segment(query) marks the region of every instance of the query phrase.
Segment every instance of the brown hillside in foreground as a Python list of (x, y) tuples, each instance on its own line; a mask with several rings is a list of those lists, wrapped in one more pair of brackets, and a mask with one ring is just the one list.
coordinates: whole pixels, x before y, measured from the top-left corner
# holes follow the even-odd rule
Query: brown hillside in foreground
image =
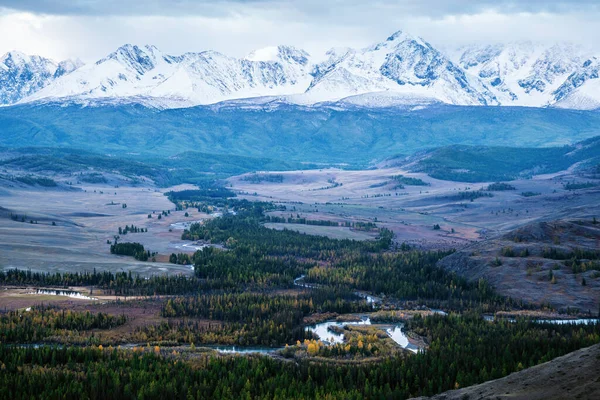
[(437, 395), (428, 399), (443, 400), (472, 400), (495, 399), (528, 400), (549, 400), (570, 399), (591, 400), (600, 398), (600, 343), (590, 347), (578, 350), (540, 365), (512, 374), (500, 379), (487, 382), (462, 389), (450, 391)]

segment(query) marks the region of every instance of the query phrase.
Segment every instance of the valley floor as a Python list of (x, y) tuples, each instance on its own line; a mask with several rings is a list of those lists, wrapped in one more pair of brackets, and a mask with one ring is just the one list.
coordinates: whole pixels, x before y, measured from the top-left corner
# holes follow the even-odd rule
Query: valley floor
[[(392, 230), (397, 244), (404, 243), (422, 249), (460, 249), (479, 241), (500, 235), (527, 223), (565, 218), (589, 218), (600, 214), (600, 193), (599, 189), (565, 190), (565, 183), (580, 179), (568, 172), (509, 182), (516, 189), (506, 191), (478, 192), (489, 185), (437, 180), (420, 173), (408, 173), (397, 167), (357, 171), (333, 169), (261, 173), (257, 176), (276, 176), (275, 182), (247, 180), (250, 174), (229, 178), (228, 183), (241, 199), (270, 201), (286, 206), (286, 211), (270, 212), (271, 216), (283, 218), (299, 217), (311, 220), (345, 223), (369, 223)], [(191, 273), (190, 267), (166, 263), (170, 254), (181, 252), (191, 254), (203, 245), (181, 240), (181, 233), (190, 223), (215, 217), (192, 208), (179, 212), (164, 194), (173, 188), (160, 189), (147, 182), (132, 186), (125, 180), (111, 180), (106, 184), (88, 184), (66, 185), (73, 178), (56, 176), (59, 188), (45, 188), (3, 181), (0, 196), (0, 264), (5, 268), (30, 269), (34, 271), (123, 270), (148, 275), (167, 273)], [(154, 263), (145, 263), (109, 254), (109, 243), (118, 233), (118, 228), (133, 225), (149, 231), (121, 236), (123, 241), (136, 241), (158, 254)], [(341, 227), (275, 223), (267, 226), (277, 229), (288, 229), (335, 238), (367, 240), (377, 235), (372, 232)], [(398, 176), (414, 179), (421, 185), (403, 184), (396, 180)], [(474, 192), (485, 193), (484, 197), (469, 198)], [(159, 221), (158, 216), (163, 211), (171, 212)], [(539, 194), (531, 197), (522, 196), (527, 192)]]
[[(191, 266), (170, 264), (167, 259), (171, 253), (192, 253), (196, 250), (189, 241), (181, 241), (181, 235), (185, 224), (212, 217), (192, 209), (188, 210), (188, 218), (183, 211), (177, 211), (161, 190), (149, 185), (130, 186), (90, 185), (53, 189), (30, 187), (8, 183), (0, 194), (0, 265), (6, 269), (15, 268), (37, 271), (64, 272), (121, 271), (130, 271), (147, 276), (167, 273), (172, 274), (192, 274)], [(121, 241), (139, 242), (158, 255), (156, 262), (140, 262), (130, 257), (110, 255), (108, 240), (113, 241), (118, 234)], [(148, 232), (119, 235), (119, 227), (124, 229), (126, 225), (147, 229)], [(168, 216), (158, 217), (163, 211), (168, 211)]]
[[(421, 173), (410, 173), (397, 168), (353, 171), (337, 169), (329, 169), (248, 174), (228, 179), (232, 189), (241, 193), (241, 197), (251, 200), (272, 201), (286, 206), (288, 211), (271, 214), (284, 217), (298, 216), (311, 220), (369, 222), (393, 230), (397, 244), (404, 243), (426, 249), (446, 248), (461, 248), (472, 243), (505, 233), (528, 223), (566, 218), (591, 218), (600, 214), (600, 190), (596, 188), (572, 191), (565, 189), (566, 182), (582, 180), (570, 172), (535, 177), (531, 179), (508, 182), (514, 190), (478, 192), (492, 183), (466, 183), (438, 180)], [(420, 180), (426, 185), (415, 185), (403, 184), (394, 179), (399, 175)], [(259, 180), (263, 176), (274, 176), (276, 181)], [(484, 193), (482, 197), (470, 198), (474, 192)], [(310, 227), (314, 235), (319, 227)], [(322, 229), (324, 235), (328, 235), (327, 229)], [(529, 192), (536, 196), (523, 196)], [(440, 229), (434, 230), (434, 225), (439, 225)], [(255, 174), (260, 178), (251, 180)]]

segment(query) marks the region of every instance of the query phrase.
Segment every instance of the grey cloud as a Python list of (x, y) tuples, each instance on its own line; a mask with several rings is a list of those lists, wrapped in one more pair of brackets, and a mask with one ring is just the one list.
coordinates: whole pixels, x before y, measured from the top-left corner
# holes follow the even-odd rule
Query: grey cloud
[(237, 6), (260, 3), (260, 1), (222, 0), (203, 1), (185, 0), (0, 0), (0, 7), (39, 14), (60, 15), (112, 16), (145, 16), (202, 15), (221, 14), (229, 9), (233, 9)]
[[(14, 49), (58, 59), (80, 57), (89, 62), (96, 61), (124, 43), (153, 44), (169, 54), (179, 54), (189, 51), (216, 50), (232, 56), (243, 56), (254, 49), (280, 44), (290, 44), (304, 49), (319, 57), (331, 47), (364, 47), (383, 40), (392, 33), (400, 29), (423, 38), (438, 47), (451, 49), (463, 44), (529, 40), (546, 43), (573, 42), (600, 51), (597, 39), (600, 34), (598, 0), (568, 2), (555, 0), (533, 1), (482, 0), (478, 1), (454, 0), (398, 1), (376, 0), (216, 0), (208, 2), (185, 0), (151, 0), (143, 1), (121, 0), (0, 0), (0, 54)], [(11, 11), (9, 7), (35, 13), (31, 16)]]
[(337, 15), (342, 14), (347, 18), (353, 15), (357, 17), (366, 9), (387, 9), (391, 12), (436, 18), (448, 15), (465, 14), (474, 14), (487, 10), (494, 10), (501, 13), (532, 12), (546, 12), (555, 13), (593, 11), (600, 11), (599, 0), (432, 0), (406, 0), (402, 1), (386, 0), (302, 0), (298, 1), (292, 0), (0, 0), (0, 7), (42, 14), (62, 15), (125, 16), (148, 16), (152, 15), (181, 16), (199, 15), (208, 16), (219, 16), (233, 14), (253, 9), (258, 10), (269, 10), (288, 9), (309, 16)]

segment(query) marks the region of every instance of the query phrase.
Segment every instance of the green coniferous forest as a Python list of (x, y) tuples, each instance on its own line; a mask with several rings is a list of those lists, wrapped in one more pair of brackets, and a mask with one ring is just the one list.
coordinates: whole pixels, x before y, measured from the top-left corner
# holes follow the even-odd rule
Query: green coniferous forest
[[(35, 285), (42, 287), (88, 286), (118, 296), (139, 296), (131, 302), (116, 302), (112, 313), (67, 310), (41, 305), (26, 310), (0, 312), (0, 398), (181, 399), (313, 399), (399, 399), (433, 394), (502, 377), (600, 341), (600, 324), (556, 324), (524, 318), (487, 320), (482, 315), (500, 311), (513, 312), (540, 308), (499, 295), (483, 280), (472, 282), (437, 267), (436, 262), (452, 251), (426, 251), (392, 247), (392, 232), (378, 228), (378, 239), (370, 241), (337, 240), (285, 230), (280, 231), (264, 228), (265, 211), (276, 208), (272, 204), (231, 201), (228, 205), (237, 212), (190, 226), (181, 237), (224, 245), (224, 249), (207, 247), (190, 257), (195, 272), (193, 277), (158, 275), (146, 278), (123, 272), (41, 273), (18, 270), (0, 271), (0, 283), (7, 286)], [(376, 325), (337, 327), (346, 337), (344, 342), (329, 345), (320, 341), (306, 326), (342, 316), (349, 318), (367, 315), (384, 322), (392, 313), (422, 346), (417, 354), (401, 349)], [(259, 346), (270, 350), (269, 354), (223, 354), (210, 349), (212, 345)], [(110, 251), (140, 259), (147, 252), (139, 243), (114, 243)], [(161, 321), (128, 327), (140, 317), (114, 311), (133, 307), (155, 314)], [(364, 293), (379, 297), (379, 303), (368, 302)], [(447, 314), (432, 313), (429, 308), (444, 309)]]

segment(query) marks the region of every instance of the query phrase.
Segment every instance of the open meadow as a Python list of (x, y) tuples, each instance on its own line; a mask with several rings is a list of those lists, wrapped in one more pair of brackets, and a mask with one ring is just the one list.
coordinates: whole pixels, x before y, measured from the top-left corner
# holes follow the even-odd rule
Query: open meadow
[[(287, 211), (271, 213), (276, 216), (325, 221), (373, 223), (394, 231), (396, 243), (405, 243), (423, 248), (461, 248), (471, 243), (496, 236), (531, 222), (564, 218), (590, 218), (595, 215), (600, 215), (600, 190), (598, 186), (579, 190), (569, 190), (565, 188), (566, 183), (585, 180), (567, 171), (560, 173), (504, 182), (510, 186), (510, 190), (488, 190), (489, 185), (495, 183), (468, 183), (438, 180), (421, 173), (410, 173), (401, 169), (389, 168), (356, 171), (337, 169), (251, 173), (229, 179), (230, 187), (244, 198), (252, 200), (272, 201), (286, 206)], [(310, 227), (311, 231), (327, 235), (329, 231), (322, 227)]]

